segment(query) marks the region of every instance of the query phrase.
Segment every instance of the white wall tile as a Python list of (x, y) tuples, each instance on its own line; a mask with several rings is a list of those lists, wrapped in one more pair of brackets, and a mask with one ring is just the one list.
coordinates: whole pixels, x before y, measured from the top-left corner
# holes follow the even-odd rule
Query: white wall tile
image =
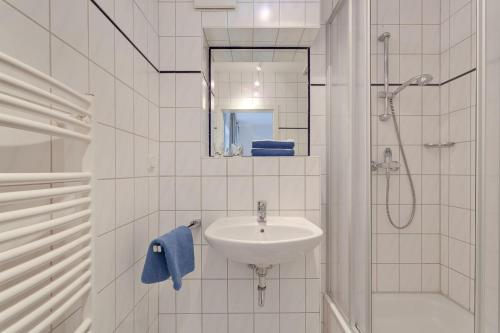
[(305, 333), (305, 313), (296, 313), (290, 314), (284, 313), (280, 313), (280, 330), (284, 332), (299, 333)]
[(205, 176), (225, 176), (227, 167), (226, 166), (226, 159), (224, 158), (205, 158), (203, 159), (202, 160), (202, 175)]
[(93, 303), (96, 308), (96, 315), (93, 321), (93, 326), (95, 330), (103, 331), (112, 331), (115, 326), (115, 287), (114, 282), (96, 294), (95, 302)]
[(243, 176), (239, 177), (235, 176), (233, 177), (228, 177), (228, 210), (253, 210), (253, 190), (252, 177)]
[[(88, 89), (88, 59), (87, 59), (73, 48), (52, 35), (51, 42), (51, 54), (52, 76), (76, 90), (82, 92), (86, 92)], [(95, 93), (92, 90), (91, 93)]]
[(202, 46), (201, 37), (175, 37), (175, 66), (176, 70), (196, 71), (201, 69), (202, 51)]
[(252, 312), (253, 308), (253, 288), (254, 288), (252, 280), (228, 280), (228, 309), (229, 313), (248, 313)]
[(120, 1), (115, 1), (115, 18), (116, 22), (125, 33), (128, 37), (132, 38), (133, 34), (133, 0), (122, 0)]
[(229, 333), (251, 333), (253, 332), (254, 324), (253, 315), (251, 314), (229, 314), (228, 319), (228, 321)]
[(201, 184), (200, 177), (177, 177), (175, 181), (175, 200), (176, 204), (175, 206), (177, 210), (199, 210), (201, 207)]
[(74, 2), (69, 2), (62, 0), (54, 0), (51, 4), (51, 28), (53, 33), (70, 44), (83, 54), (88, 54), (88, 34), (87, 23), (88, 17), (87, 6), (87, 2), (83, 0), (78, 0)]
[(231, 158), (233, 159), (228, 159), (227, 163), (228, 173), (229, 176), (251, 176), (253, 173), (253, 162), (252, 158)]
[(280, 209), (282, 210), (286, 209), (291, 210), (299, 210), (305, 208), (305, 176), (280, 176)]
[(257, 314), (255, 317), (255, 328), (258, 332), (269, 333), (278, 332), (279, 330), (279, 315), (277, 314)]
[(160, 203), (160, 210), (175, 210), (176, 195), (175, 194), (175, 177), (160, 177), (160, 197), (159, 195)]
[(176, 142), (175, 151), (176, 175), (181, 176), (197, 176), (201, 175), (200, 145), (198, 142)]
[(422, 0), (400, 0), (400, 24), (422, 24)]
[(95, 129), (95, 140), (102, 143), (101, 145), (97, 145), (95, 151), (95, 160), (100, 161), (100, 168), (96, 172), (96, 178), (110, 178), (114, 177), (115, 173), (115, 131), (113, 128), (98, 124)]
[(129, 269), (118, 277), (116, 281), (116, 320), (117, 324), (124, 320), (125, 318), (133, 308), (134, 306), (133, 290), (134, 286), (134, 275), (133, 269)]
[(228, 322), (227, 315), (225, 314), (204, 314), (202, 323), (203, 331), (209, 333), (227, 333), (228, 331)]
[(174, 71), (176, 68), (176, 41), (175, 37), (160, 37), (159, 48), (160, 46), (160, 66), (161, 70), (170, 71)]
[(114, 51), (114, 35), (115, 31), (112, 25), (95, 6), (89, 6), (89, 57), (99, 65), (104, 68), (109, 72), (114, 73), (114, 62), (115, 58)]
[(159, 5), (159, 15), (161, 18), (159, 21), (159, 36), (175, 36), (176, 20), (175, 3), (170, 3), (161, 2)]
[(198, 107), (201, 105), (201, 101), (195, 98), (192, 98), (192, 96), (199, 96), (201, 89), (201, 82), (199, 74), (176, 74), (176, 78), (175, 80), (176, 84), (175, 91), (175, 105), (178, 107)]
[(200, 134), (201, 114), (200, 109), (196, 108), (176, 108), (175, 123), (176, 128), (175, 132), (176, 136), (176, 141), (200, 141)]
[(227, 177), (202, 177), (202, 210), (227, 210)]
[(305, 312), (305, 280), (299, 279), (280, 279), (280, 312)]
[(202, 286), (200, 280), (184, 280), (182, 283), (182, 287), (176, 294), (176, 310), (181, 313), (201, 313)]
[(227, 308), (228, 292), (227, 294), (228, 285), (226, 280), (204, 280), (203, 283), (203, 313), (227, 313)]
[(115, 278), (115, 238), (114, 232), (110, 232), (97, 238), (95, 244), (95, 252), (101, 254), (95, 258), (95, 288), (99, 291), (101, 290)]
[(200, 11), (193, 10), (193, 3), (176, 3), (176, 36), (201, 36), (201, 15)]
[(254, 207), (256, 207), (258, 201), (262, 200), (266, 201), (268, 210), (279, 210), (279, 176), (254, 176)]
[(202, 326), (201, 319), (201, 315), (199, 314), (180, 314), (176, 316), (176, 322), (177, 332), (180, 333), (201, 333), (202, 331), (201, 324)]
[(95, 231), (97, 235), (101, 235), (114, 229), (115, 227), (115, 180), (97, 180), (95, 184), (95, 197), (96, 199), (95, 204), (94, 217), (96, 222), (95, 225)]

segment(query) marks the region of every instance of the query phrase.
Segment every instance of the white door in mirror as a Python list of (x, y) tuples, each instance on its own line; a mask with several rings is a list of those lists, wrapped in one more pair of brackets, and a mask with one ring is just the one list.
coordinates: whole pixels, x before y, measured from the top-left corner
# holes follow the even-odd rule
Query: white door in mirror
[(217, 219), (205, 230), (205, 237), (208, 243), (228, 259), (243, 263), (261, 266), (268, 266), (293, 261), (298, 257), (312, 250), (320, 243), (323, 232), (319, 227), (305, 218), (295, 217), (268, 216), (265, 223), (259, 223), (254, 215), (245, 217), (230, 217)]

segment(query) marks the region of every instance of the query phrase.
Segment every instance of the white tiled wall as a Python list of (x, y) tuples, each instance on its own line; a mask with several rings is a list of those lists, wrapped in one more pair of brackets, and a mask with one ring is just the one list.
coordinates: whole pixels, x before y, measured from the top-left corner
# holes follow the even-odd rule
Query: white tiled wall
[(317, 157), (260, 158), (242, 157), (238, 158), (198, 158), (197, 169), (184, 176), (180, 170), (174, 175), (160, 177), (160, 233), (166, 232), (176, 226), (186, 224), (194, 218), (202, 218), (203, 228), (194, 232), (195, 244), (196, 270), (185, 278), (182, 289), (177, 293), (172, 289), (171, 282), (160, 284), (160, 329), (173, 332), (188, 333), (209, 332), (258, 332), (263, 328), (267, 332), (289, 332), (288, 327), (292, 327), (294, 332), (319, 332), (320, 286), (320, 248), (293, 262), (272, 268), (269, 274), (265, 305), (262, 309), (256, 303), (256, 280), (253, 273), (246, 265), (228, 261), (205, 242), (202, 231), (219, 216), (254, 215), (257, 200), (268, 200), (268, 214), (279, 215), (297, 215), (306, 217), (315, 223), (320, 224), (320, 163)]
[[(160, 74), (160, 210), (160, 231), (165, 232), (177, 225), (188, 223), (191, 219), (201, 217), (205, 226), (217, 217), (232, 214), (252, 214), (257, 200), (261, 197), (266, 197), (274, 214), (302, 214), (319, 224), (321, 220), (321, 203), (319, 174), (327, 171), (318, 158), (271, 159), (237, 158), (233, 159), (205, 158), (208, 154), (207, 46), (202, 31), (202, 27), (254, 27), (268, 4), (271, 11), (280, 10), (280, 25), (303, 27), (308, 24), (319, 26), (319, 2), (267, 3), (238, 2), (236, 10), (194, 10), (191, 2), (160, 2), (160, 65), (162, 70), (178, 72)], [(165, 331), (182, 333), (211, 332), (318, 332), (320, 321), (319, 317), (321, 280), (319, 248), (311, 258), (272, 270), (265, 307), (261, 309), (255, 304), (255, 287), (252, 273), (246, 266), (228, 262), (209, 248), (198, 232), (196, 250), (197, 270), (188, 277), (182, 291), (174, 293), (168, 284), (162, 286), (160, 298), (160, 328)], [(324, 156), (325, 124), (317, 119), (311, 126), (311, 154)], [(317, 77), (324, 78), (324, 46), (323, 53), (315, 51), (312, 62), (312, 83)], [(322, 94), (316, 94), (311, 112), (324, 118)], [(179, 71), (202, 71), (202, 73), (183, 73)], [(289, 162), (295, 167), (287, 168)]]
[[(213, 79), (215, 87), (214, 92), (216, 112), (212, 114), (213, 125), (223, 129), (223, 123), (215, 123), (222, 120), (222, 116), (219, 112), (221, 106), (233, 105), (237, 107), (247, 105), (251, 108), (255, 107), (273, 105), (278, 116), (278, 139), (283, 140), (293, 139), (295, 143), (295, 155), (307, 155), (308, 151), (308, 113), (308, 97), (307, 76), (294, 72), (269, 72), (263, 71), (255, 72), (216, 72)], [(220, 129), (213, 137), (215, 151), (223, 152), (223, 133)], [(255, 81), (261, 82), (259, 87), (254, 86)]]
[[(417, 207), (414, 219), (409, 228), (399, 231), (391, 226), (386, 216), (386, 176), (383, 170), (372, 174), (372, 234), (373, 290), (380, 292), (398, 291), (405, 292), (436, 292), (440, 291), (439, 254), (440, 249), (439, 234), (439, 151), (424, 148), (423, 143), (439, 143), (439, 87), (429, 86), (427, 87), (409, 87), (394, 99), (398, 123), (400, 127), (402, 139), (415, 187)], [(395, 1), (379, 0), (372, 2), (372, 43), (371, 47), (372, 59), (372, 83), (383, 83), (383, 43), (377, 41), (378, 36), (386, 31), (391, 33), (389, 45), (390, 83), (401, 83), (420, 73), (430, 73), (434, 78), (433, 83), (439, 83), (439, 1)], [(401, 163), (400, 171), (391, 175), (389, 205), (393, 220), (401, 224), (406, 223), (411, 211), (411, 194), (408, 180), (399, 149), (392, 120), (382, 122), (376, 117), (384, 112), (384, 100), (377, 97), (378, 92), (384, 89), (379, 86), (372, 86), (372, 159), (379, 162), (384, 160), (384, 151), (387, 146), (392, 149), (393, 159)]]
[[(475, 1), (434, 1), (426, 0), (412, 1), (372, 0), (372, 83), (383, 83), (383, 44), (377, 41), (377, 36), (386, 31), (391, 32), (389, 62), (391, 83), (400, 83), (419, 73), (430, 73), (441, 86), (409, 87), (394, 100), (403, 141), (416, 186), (417, 198), (417, 212), (414, 223), (407, 229), (398, 232), (388, 224), (385, 214), (385, 176), (382, 172), (372, 177), (373, 225), (373, 289), (380, 292), (389, 291), (424, 291), (441, 292), (462, 306), (473, 312), (474, 280), (475, 216), (474, 211), (475, 193), (475, 72), (447, 83), (447, 81), (475, 68)], [(373, 160), (382, 161), (385, 147), (391, 147), (395, 160), (401, 161), (392, 123), (379, 121), (376, 116), (384, 111), (383, 99), (376, 98), (378, 91), (383, 91), (383, 87), (372, 87), (372, 124)], [(390, 209), (395, 219), (405, 221), (409, 212), (411, 199), (404, 169), (391, 177)], [(450, 141), (457, 142), (453, 148), (435, 150), (423, 148), (424, 143), (443, 143)]]
[[(6, 0), (0, 2), (1, 31), (0, 36), (1, 51), (13, 56), (55, 77), (80, 92), (94, 94), (94, 138), (95, 204), (93, 217), (94, 247), (92, 330), (96, 332), (158, 332), (158, 287), (142, 285), (139, 279), (149, 238), (158, 235), (158, 177), (159, 105), (159, 75), (92, 3), (86, 0), (45, 0), (33, 2)], [(97, 1), (106, 12), (153, 63), (158, 64), (157, 1)], [(47, 144), (36, 150), (46, 158), (39, 159), (29, 151), (27, 156), (36, 157), (28, 164), (40, 166), (39, 172), (58, 168), (56, 158), (71, 158), (71, 152), (62, 151), (60, 146)], [(62, 321), (56, 331), (71, 330), (72, 325)], [(28, 138), (24, 133), (19, 139)]]
[(476, 12), (477, 0), (471, 0), (455, 1), (449, 0), (441, 1), (440, 32), (441, 40), (440, 44), (441, 60), (441, 76), (442, 81), (455, 77), (471, 69), (476, 67), (476, 18), (477, 14)]
[[(441, 151), (441, 292), (470, 311), (474, 313), (475, 277), (475, 194), (476, 96), (476, 73), (474, 72), (441, 86), (440, 134), (442, 142), (456, 142), (455, 147)], [(475, 1), (465, 1), (459, 2), (451, 1), (442, 3), (441, 16), (441, 74), (447, 78), (453, 78), (476, 67), (475, 48), (476, 42)]]

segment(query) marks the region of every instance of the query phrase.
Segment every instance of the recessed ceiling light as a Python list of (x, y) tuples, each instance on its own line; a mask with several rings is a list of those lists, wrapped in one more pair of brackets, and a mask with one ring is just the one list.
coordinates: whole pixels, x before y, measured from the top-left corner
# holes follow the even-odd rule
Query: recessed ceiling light
[(259, 15), (261, 20), (263, 21), (267, 21), (269, 18), (271, 13), (269, 7), (265, 6), (260, 11)]

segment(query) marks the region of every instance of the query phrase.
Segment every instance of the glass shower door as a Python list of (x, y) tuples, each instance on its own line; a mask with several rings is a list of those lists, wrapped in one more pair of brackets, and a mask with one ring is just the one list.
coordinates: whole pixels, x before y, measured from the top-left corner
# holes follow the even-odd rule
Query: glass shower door
[(329, 115), (328, 131), (329, 135), (328, 192), (329, 213), (328, 218), (328, 294), (345, 321), (353, 330), (365, 333), (370, 331), (369, 309), (370, 301), (370, 178), (369, 172), (370, 158), (369, 94), (368, 17), (368, 5), (359, 1), (345, 0), (339, 2), (335, 9), (327, 27), (328, 61), (328, 82), (327, 86)]

